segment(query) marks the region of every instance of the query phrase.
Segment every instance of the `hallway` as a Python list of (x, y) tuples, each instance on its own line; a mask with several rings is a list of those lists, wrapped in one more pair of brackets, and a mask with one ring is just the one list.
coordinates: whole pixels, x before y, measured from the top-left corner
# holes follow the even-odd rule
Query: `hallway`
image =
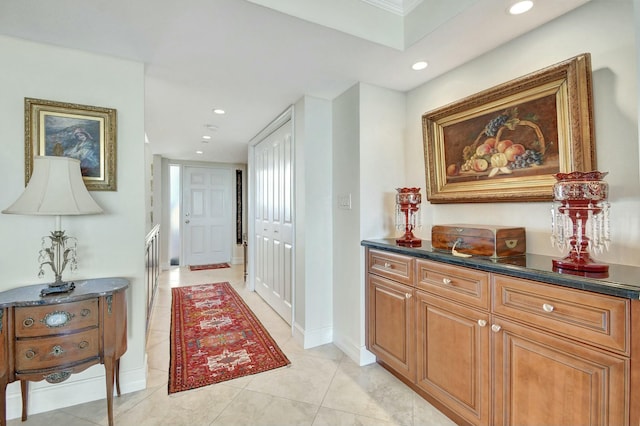
[[(116, 426), (171, 425), (332, 425), (404, 425), (408, 426), (429, 425), (446, 426), (454, 424), (406, 386), (377, 364), (359, 367), (332, 344), (305, 350), (291, 337), (290, 328), (257, 294), (244, 289), (242, 265), (234, 265), (230, 268), (190, 272), (187, 268), (176, 267), (161, 273), (159, 287), (151, 319), (149, 339), (147, 345), (149, 371), (147, 389), (114, 398), (114, 416)], [(229, 281), (262, 322), (291, 361), (291, 366), (167, 396), (171, 294), (171, 287), (217, 282)], [(101, 400), (31, 416), (26, 423), (17, 418), (6, 423), (10, 426), (57, 425), (80, 426), (107, 425), (106, 404)]]

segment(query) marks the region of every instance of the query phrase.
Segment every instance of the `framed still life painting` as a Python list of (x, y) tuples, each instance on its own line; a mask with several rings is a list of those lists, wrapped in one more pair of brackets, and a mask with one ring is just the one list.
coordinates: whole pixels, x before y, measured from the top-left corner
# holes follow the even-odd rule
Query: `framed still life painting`
[(593, 115), (590, 54), (578, 56), (471, 96), (462, 100), (424, 114), (422, 118), (428, 200), (433, 203), (536, 201), (552, 200), (556, 172), (589, 171), (595, 169), (595, 151), (592, 120)]
[(64, 156), (78, 159), (84, 181), (88, 190), (98, 190), (113, 191), (117, 190), (116, 181), (116, 109), (59, 102), (39, 99), (25, 98), (25, 186), (29, 180), (33, 171), (33, 156)]

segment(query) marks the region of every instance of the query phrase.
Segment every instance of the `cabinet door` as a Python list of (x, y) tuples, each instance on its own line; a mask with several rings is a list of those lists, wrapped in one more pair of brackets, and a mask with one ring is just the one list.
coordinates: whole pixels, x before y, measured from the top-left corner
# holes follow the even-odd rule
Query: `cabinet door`
[(495, 384), (494, 425), (534, 426), (545, 425), (628, 425), (627, 391), (625, 381), (629, 367), (628, 359), (598, 349), (496, 318), (492, 327), (493, 332)]
[(413, 288), (373, 275), (369, 275), (368, 282), (368, 349), (377, 356), (378, 360), (382, 361), (398, 372), (412, 381), (415, 379), (415, 310), (413, 302)]
[(417, 319), (417, 385), (471, 423), (478, 425), (488, 425), (489, 421), (490, 396), (489, 361), (489, 313), (465, 307), (420, 291), (416, 291)]

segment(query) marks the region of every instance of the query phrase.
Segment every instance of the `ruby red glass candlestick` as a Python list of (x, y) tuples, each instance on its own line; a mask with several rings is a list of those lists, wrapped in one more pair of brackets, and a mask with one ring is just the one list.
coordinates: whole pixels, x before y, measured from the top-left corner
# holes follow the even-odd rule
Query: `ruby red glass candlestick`
[(595, 261), (590, 255), (600, 253), (609, 246), (610, 240), (608, 190), (608, 184), (602, 180), (608, 173), (603, 171), (560, 173), (555, 175), (557, 181), (554, 187), (554, 205), (552, 209), (552, 244), (562, 250), (570, 249), (568, 255), (562, 259), (556, 259), (552, 260), (554, 268), (561, 270), (601, 273), (608, 271), (608, 265)]
[(421, 222), (419, 212), (421, 201), (421, 196), (419, 192), (420, 188), (397, 188), (396, 201), (396, 227), (400, 230), (404, 230), (404, 236), (395, 240), (398, 245), (415, 247), (416, 246), (421, 246), (422, 240), (413, 234), (414, 229), (420, 226)]

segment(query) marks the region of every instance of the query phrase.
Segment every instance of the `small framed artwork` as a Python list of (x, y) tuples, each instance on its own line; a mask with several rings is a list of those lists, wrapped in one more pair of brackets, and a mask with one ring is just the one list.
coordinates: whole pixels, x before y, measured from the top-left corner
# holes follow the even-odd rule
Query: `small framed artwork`
[(590, 54), (583, 54), (578, 56), (424, 114), (422, 118), (428, 200), (433, 203), (532, 201), (552, 200), (556, 173), (595, 170), (595, 150), (592, 121), (593, 115)]
[(88, 190), (96, 190), (113, 191), (117, 190), (116, 179), (116, 109), (29, 98), (25, 98), (25, 186), (29, 180), (33, 171), (33, 156), (63, 156), (79, 159), (84, 181)]

